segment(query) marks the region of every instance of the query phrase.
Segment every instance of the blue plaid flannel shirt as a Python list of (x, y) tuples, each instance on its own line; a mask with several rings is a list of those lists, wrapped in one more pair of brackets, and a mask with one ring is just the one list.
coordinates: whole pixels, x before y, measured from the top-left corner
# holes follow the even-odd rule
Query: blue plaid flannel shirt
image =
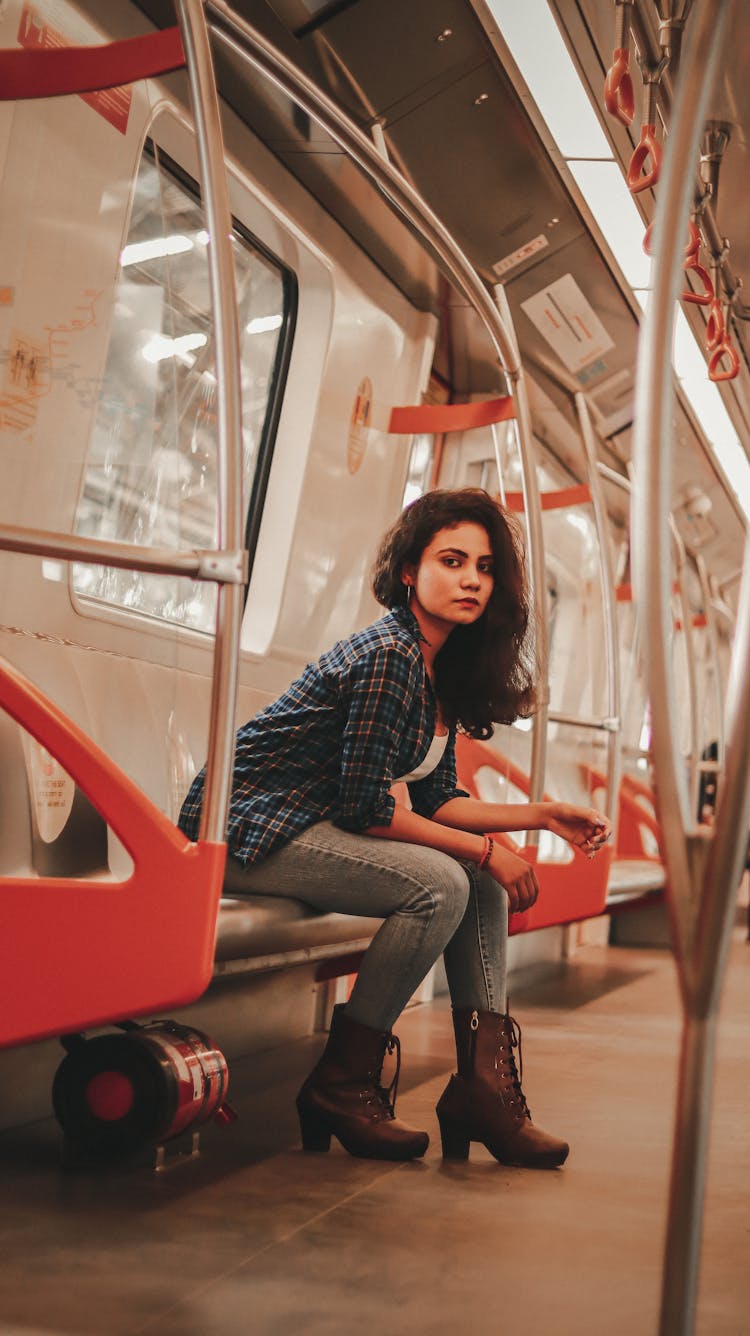
[[(238, 731), (226, 840), (233, 856), (247, 865), (258, 861), (318, 821), (328, 819), (341, 828), (355, 832), (391, 822), (395, 804), (389, 790), (396, 776), (410, 773), (424, 759), (435, 732), (436, 704), (419, 645), (421, 634), (416, 618), (406, 609), (396, 608), (376, 623), (341, 641), (304, 671), (277, 700), (262, 710)], [(455, 730), (451, 731), (441, 762), (429, 776), (408, 785), (413, 810), (428, 818), (447, 800), (468, 794), (456, 787)], [(206, 770), (195, 778), (181, 810), (179, 824), (190, 839), (197, 840)]]

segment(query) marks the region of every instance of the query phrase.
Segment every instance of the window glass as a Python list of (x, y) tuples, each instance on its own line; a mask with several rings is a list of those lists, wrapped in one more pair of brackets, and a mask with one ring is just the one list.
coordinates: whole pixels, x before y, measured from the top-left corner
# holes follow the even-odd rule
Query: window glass
[(434, 466), (435, 450), (435, 436), (427, 434), (419, 434), (414, 437), (409, 459), (408, 470), (402, 501), (402, 509), (426, 493), (429, 489)]
[[(216, 547), (217, 495), (216, 373), (207, 255), (208, 238), (197, 194), (158, 148), (149, 145), (139, 169), (128, 237), (120, 258), (106, 366), (98, 402), (76, 522), (77, 534), (135, 544), (184, 549)], [(243, 510), (246, 514), (260, 447), (272, 401), (288, 311), (287, 285), (283, 271), (236, 231), (233, 240), (241, 340), (241, 372), (243, 415)], [(216, 586), (173, 576), (151, 575), (96, 566), (74, 566), (73, 586), (80, 595), (202, 630), (214, 630)]]

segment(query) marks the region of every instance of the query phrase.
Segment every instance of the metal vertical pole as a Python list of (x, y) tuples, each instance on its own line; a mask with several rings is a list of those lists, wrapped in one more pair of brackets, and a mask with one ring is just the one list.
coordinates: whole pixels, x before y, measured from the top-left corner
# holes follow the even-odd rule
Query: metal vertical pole
[[(653, 248), (655, 256), (653, 292), (642, 331), (637, 375), (634, 447), (635, 461), (633, 558), (639, 602), (643, 610), (644, 659), (652, 704), (654, 759), (675, 937), (674, 944), (684, 1010), (684, 1017), (664, 1265), (660, 1329), (661, 1336), (690, 1336), (694, 1326), (705, 1176), (708, 1121), (721, 951), (728, 945), (728, 905), (734, 889), (730, 881), (737, 861), (736, 836), (724, 814), (730, 809), (720, 802), (713, 843), (692, 834), (694, 825), (685, 778), (677, 753), (675, 724), (667, 661), (670, 604), (667, 518), (671, 491), (672, 369), (664, 350), (671, 349), (675, 306), (680, 277), (684, 228), (690, 209), (693, 175), (710, 89), (717, 71), (729, 6), (728, 0), (706, 0), (697, 10), (689, 50), (681, 71), (661, 185)], [(746, 773), (739, 785), (742, 815), (747, 812), (749, 780)], [(692, 904), (698, 887), (701, 893), (699, 923)], [(710, 993), (701, 985), (707, 971), (713, 977)], [(750, 722), (741, 721), (741, 732), (750, 733)]]
[(669, 622), (671, 618), (669, 550), (667, 521), (671, 492), (671, 473), (668, 447), (672, 429), (672, 367), (665, 351), (672, 347), (674, 308), (680, 277), (684, 228), (690, 210), (693, 166), (696, 160), (709, 88), (718, 60), (718, 34), (723, 32), (728, 0), (706, 0), (696, 15), (697, 25), (681, 75), (657, 213), (653, 249), (657, 258), (654, 267), (654, 288), (641, 335), (637, 378), (634, 444), (633, 568), (642, 616), (642, 633), (650, 692), (654, 705), (653, 731), (655, 759), (659, 767), (660, 808), (663, 814), (663, 837), (673, 879), (681, 885), (691, 884), (683, 833), (692, 825), (687, 784), (681, 765), (677, 765), (675, 713), (668, 673)]
[[(546, 597), (546, 570), (540, 496), (537, 475), (531, 415), (526, 381), (518, 350), (513, 321), (504, 287), (498, 284), (494, 290), (499, 311), (513, 349), (515, 370), (506, 373), (510, 389), (515, 397), (525, 515), (528, 539), (532, 600), (535, 617), (536, 657), (538, 680), (537, 708), (532, 721), (531, 756), (529, 786), (529, 802), (540, 802), (544, 796), (549, 705), (549, 663)], [(531, 830), (526, 838), (529, 844), (538, 845), (540, 832)]]
[[(234, 267), (231, 245), (232, 221), (229, 204), (219, 106), (208, 31), (202, 0), (176, 0), (182, 40), (187, 60), (201, 174), (202, 196), (209, 236), (208, 261), (216, 350), (218, 449), (218, 547), (238, 552), (242, 547), (242, 424), (239, 335)], [(219, 585), (205, 790), (200, 829), (200, 839), (220, 843), (225, 835), (234, 752), (234, 737), (238, 684), (239, 643), (243, 602), (243, 585)]]
[(609, 731), (607, 737), (607, 814), (612, 823), (613, 830), (612, 841), (616, 841), (622, 741), (620, 682), (614, 568), (609, 520), (602, 490), (597, 462), (596, 441), (587, 402), (583, 393), (579, 391), (574, 395), (584, 447), (598, 539), (600, 574), (601, 578), (607, 667), (608, 701), (606, 714), (616, 722), (616, 731)]

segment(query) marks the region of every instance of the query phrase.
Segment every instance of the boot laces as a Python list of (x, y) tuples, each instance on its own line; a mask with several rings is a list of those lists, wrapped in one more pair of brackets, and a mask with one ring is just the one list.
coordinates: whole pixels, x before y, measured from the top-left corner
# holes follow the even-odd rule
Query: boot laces
[(385, 1109), (389, 1118), (395, 1118), (395, 1107), (400, 1071), (401, 1056), (400, 1039), (394, 1034), (389, 1032), (386, 1045), (386, 1054), (391, 1055), (395, 1050), (396, 1056), (396, 1070), (391, 1084), (387, 1087), (383, 1086), (380, 1079), (382, 1074), (382, 1063), (368, 1075), (373, 1087), (374, 1093), (365, 1100), (366, 1104), (370, 1104), (376, 1101)]
[[(507, 1045), (503, 1044), (502, 1058), (508, 1065), (515, 1095), (523, 1114), (529, 1119), (532, 1118), (521, 1085), (523, 1069), (521, 1037), (521, 1027), (514, 1017), (508, 1015), (505, 1030)], [(518, 1068), (516, 1064), (514, 1050), (518, 1050)]]

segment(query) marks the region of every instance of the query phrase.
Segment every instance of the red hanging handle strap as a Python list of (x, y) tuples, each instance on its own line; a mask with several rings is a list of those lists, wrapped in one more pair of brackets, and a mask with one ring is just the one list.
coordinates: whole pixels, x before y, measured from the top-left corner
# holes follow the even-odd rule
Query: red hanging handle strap
[(681, 301), (708, 307), (715, 298), (715, 290), (710, 276), (705, 268), (697, 262), (691, 263), (686, 262), (683, 266), (684, 270), (695, 274), (704, 286), (704, 292), (695, 292), (686, 287), (681, 294)]
[(708, 351), (713, 351), (722, 345), (726, 338), (726, 328), (723, 311), (720, 299), (715, 294), (709, 305), (709, 313), (706, 328), (706, 339)]
[[(688, 224), (688, 239), (683, 253), (685, 268), (692, 267), (692, 261), (696, 260), (700, 249), (701, 241), (701, 234), (695, 222), (691, 217)], [(642, 247), (646, 255), (651, 256), (652, 252), (651, 245), (655, 223), (653, 220), (648, 226), (643, 237)]]
[(179, 28), (173, 27), (146, 35), (95, 46), (81, 47), (71, 46), (37, 50), (0, 50), (0, 101), (39, 98), (85, 93), (129, 84), (183, 67), (186, 63)]
[[(660, 177), (663, 155), (663, 149), (656, 136), (656, 128), (654, 124), (644, 124), (641, 128), (641, 136), (630, 161), (627, 176), (627, 184), (632, 194), (636, 194), (656, 185)], [(651, 169), (641, 176), (644, 165), (650, 157)]]
[(625, 126), (631, 126), (634, 114), (634, 93), (632, 80), (629, 70), (629, 49), (620, 47), (614, 50), (612, 63), (607, 73), (604, 88), (604, 100), (607, 111)]
[[(725, 330), (725, 338), (714, 349), (708, 363), (708, 371), (709, 379), (713, 382), (720, 382), (732, 380), (738, 376), (740, 365), (740, 358), (730, 339), (729, 334)], [(722, 369), (722, 363), (726, 357), (729, 365)]]

